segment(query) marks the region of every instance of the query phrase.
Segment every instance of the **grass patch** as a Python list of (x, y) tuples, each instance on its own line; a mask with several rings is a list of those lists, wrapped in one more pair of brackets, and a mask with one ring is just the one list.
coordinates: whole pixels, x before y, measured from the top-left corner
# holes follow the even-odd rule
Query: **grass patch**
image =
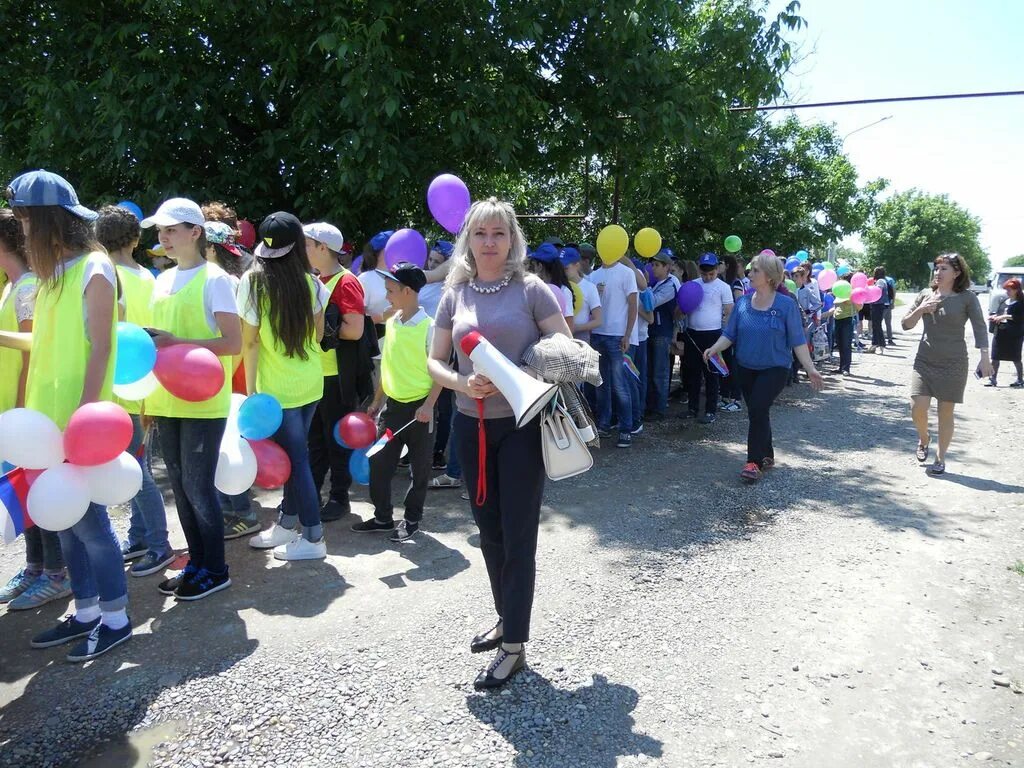
[(1019, 575), (1024, 576), (1024, 560), (1018, 560), (1014, 565), (1008, 566), (1008, 570), (1014, 571)]

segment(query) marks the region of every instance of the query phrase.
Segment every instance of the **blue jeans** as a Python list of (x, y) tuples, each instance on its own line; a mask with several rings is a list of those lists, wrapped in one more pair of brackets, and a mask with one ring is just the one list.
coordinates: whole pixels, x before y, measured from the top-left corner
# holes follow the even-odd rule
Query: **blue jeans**
[(630, 354), (640, 375), (639, 381), (631, 374), (626, 374), (630, 389), (632, 412), (632, 422), (634, 429), (642, 423), (646, 404), (647, 382), (647, 339), (637, 345), (630, 345)]
[(671, 340), (670, 336), (650, 336), (648, 341), (649, 347), (648, 353), (651, 376), (651, 383), (655, 399), (651, 410), (659, 414), (666, 415), (668, 407), (668, 396), (671, 376), (669, 351)]
[(127, 452), (138, 459), (142, 472), (142, 488), (131, 502), (130, 526), (128, 533), (128, 541), (130, 545), (144, 545), (151, 552), (159, 556), (169, 555), (172, 550), (168, 540), (166, 514), (163, 498), (152, 476), (149, 451), (145, 443), (140, 416), (132, 414), (131, 417), (133, 425), (133, 436)]
[(47, 572), (52, 573), (62, 572), (65, 567), (60, 545), (59, 534), (55, 532), (43, 530), (37, 526), (33, 526), (24, 530), (24, 536), (26, 551), (26, 565), (36, 569), (42, 569)]
[(294, 528), (296, 522), (301, 522), (304, 537), (311, 541), (318, 541), (322, 536), (319, 496), (315, 486), (309, 457), (308, 434), (318, 402), (314, 402), (303, 406), (284, 409), (282, 423), (272, 439), (283, 448), (291, 463), (291, 472), (285, 484), (279, 524), (287, 528)]
[(217, 489), (216, 494), (220, 508), (225, 515), (233, 515), (248, 520), (257, 520), (257, 514), (252, 509), (250, 492), (246, 491), (240, 494), (234, 495), (226, 495)]
[(224, 522), (215, 493), (214, 479), (226, 418), (205, 419), (157, 417), (157, 426), (161, 451), (172, 488), (179, 518), (188, 547), (191, 564), (198, 569), (204, 568), (213, 573), (220, 574), (226, 571), (224, 551)]
[(600, 356), (600, 373), (604, 383), (597, 390), (598, 409), (597, 418), (599, 430), (610, 430), (613, 398), (619, 421), (618, 429), (620, 433), (631, 433), (634, 427), (632, 423), (632, 406), (630, 390), (625, 379), (627, 375), (623, 366), (623, 355), (620, 344), (621, 337), (599, 334), (591, 334), (591, 344)]
[(71, 581), (72, 591), (78, 608), (96, 604), (104, 611), (115, 611), (125, 608), (128, 602), (127, 589), (123, 558), (118, 540), (109, 520), (106, 507), (91, 502), (82, 519), (69, 529), (59, 532), (61, 547)]

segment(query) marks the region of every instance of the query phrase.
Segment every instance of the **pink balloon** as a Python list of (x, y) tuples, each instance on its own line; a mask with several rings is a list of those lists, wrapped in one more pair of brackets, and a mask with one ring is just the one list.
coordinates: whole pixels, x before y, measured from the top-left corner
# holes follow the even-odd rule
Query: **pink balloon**
[(566, 306), (565, 297), (560, 287), (550, 283), (545, 283), (555, 297), (560, 307), (560, 311), (564, 316), (566, 313)]
[(871, 301), (868, 298), (868, 289), (865, 287), (857, 287), (852, 290), (850, 298), (851, 301), (856, 304), (862, 305)]
[(882, 288), (878, 285), (873, 285), (865, 288), (867, 295), (867, 302), (872, 303), (881, 299), (882, 295)]
[(837, 273), (831, 270), (823, 270), (819, 275), (817, 279), (820, 290), (829, 290), (835, 283), (838, 278)]
[(390, 270), (396, 264), (400, 262), (409, 262), (421, 268), (425, 265), (428, 254), (428, 250), (426, 242), (422, 235), (415, 230), (406, 228), (397, 231), (390, 237), (385, 246), (384, 253), (385, 265)]
[(224, 384), (225, 378), (224, 367), (214, 353), (205, 348), (190, 344), (175, 344), (158, 350), (157, 359), (153, 372), (155, 376), (169, 393), (180, 399), (191, 402), (199, 402), (209, 400), (219, 393)]
[(94, 402), (79, 407), (72, 415), (64, 432), (63, 439), (65, 453), (68, 463), (79, 466), (95, 466), (112, 461), (128, 448), (133, 434), (133, 427), (131, 418), (122, 406), (111, 402)]
[(257, 460), (257, 474), (254, 483), (257, 487), (270, 490), (282, 487), (291, 475), (291, 463), (289, 457), (282, 447), (272, 440), (265, 439), (248, 441)]
[(862, 272), (858, 272), (851, 277), (851, 284), (854, 289), (867, 287), (868, 283), (868, 279), (866, 274)]
[(867, 281), (867, 286), (871, 286), (875, 285), (875, 281), (874, 278), (868, 278)]
[(428, 206), (436, 221), (450, 233), (457, 234), (471, 205), (471, 197), (467, 186), (456, 176), (449, 174), (442, 174), (433, 179), (428, 189), (427, 196)]
[(760, 254), (767, 254), (767, 255), (775, 257), (776, 253), (771, 249), (766, 249), (761, 250)]

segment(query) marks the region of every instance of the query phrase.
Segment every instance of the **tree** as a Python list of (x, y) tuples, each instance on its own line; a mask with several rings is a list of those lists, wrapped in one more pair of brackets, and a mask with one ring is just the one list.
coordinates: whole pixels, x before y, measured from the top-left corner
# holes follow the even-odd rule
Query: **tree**
[(935, 257), (945, 252), (955, 252), (963, 256), (973, 276), (983, 281), (991, 270), (991, 264), (979, 241), (980, 227), (979, 219), (945, 195), (929, 195), (915, 189), (893, 195), (881, 205), (873, 221), (863, 234), (870, 262), (877, 265), (884, 264), (888, 274), (918, 284), (926, 280)]
[(1004, 266), (1009, 267), (1024, 267), (1024, 254), (1021, 254), (1010, 258), (1005, 261)]

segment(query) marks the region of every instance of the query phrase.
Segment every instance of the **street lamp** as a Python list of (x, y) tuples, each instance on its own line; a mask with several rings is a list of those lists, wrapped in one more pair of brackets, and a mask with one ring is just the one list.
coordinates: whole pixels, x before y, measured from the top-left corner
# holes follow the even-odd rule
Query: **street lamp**
[(866, 125), (860, 127), (848, 133), (842, 137), (841, 141), (845, 141), (845, 139), (854, 134), (861, 131), (879, 124), (887, 120), (891, 119), (894, 115), (888, 115)]

